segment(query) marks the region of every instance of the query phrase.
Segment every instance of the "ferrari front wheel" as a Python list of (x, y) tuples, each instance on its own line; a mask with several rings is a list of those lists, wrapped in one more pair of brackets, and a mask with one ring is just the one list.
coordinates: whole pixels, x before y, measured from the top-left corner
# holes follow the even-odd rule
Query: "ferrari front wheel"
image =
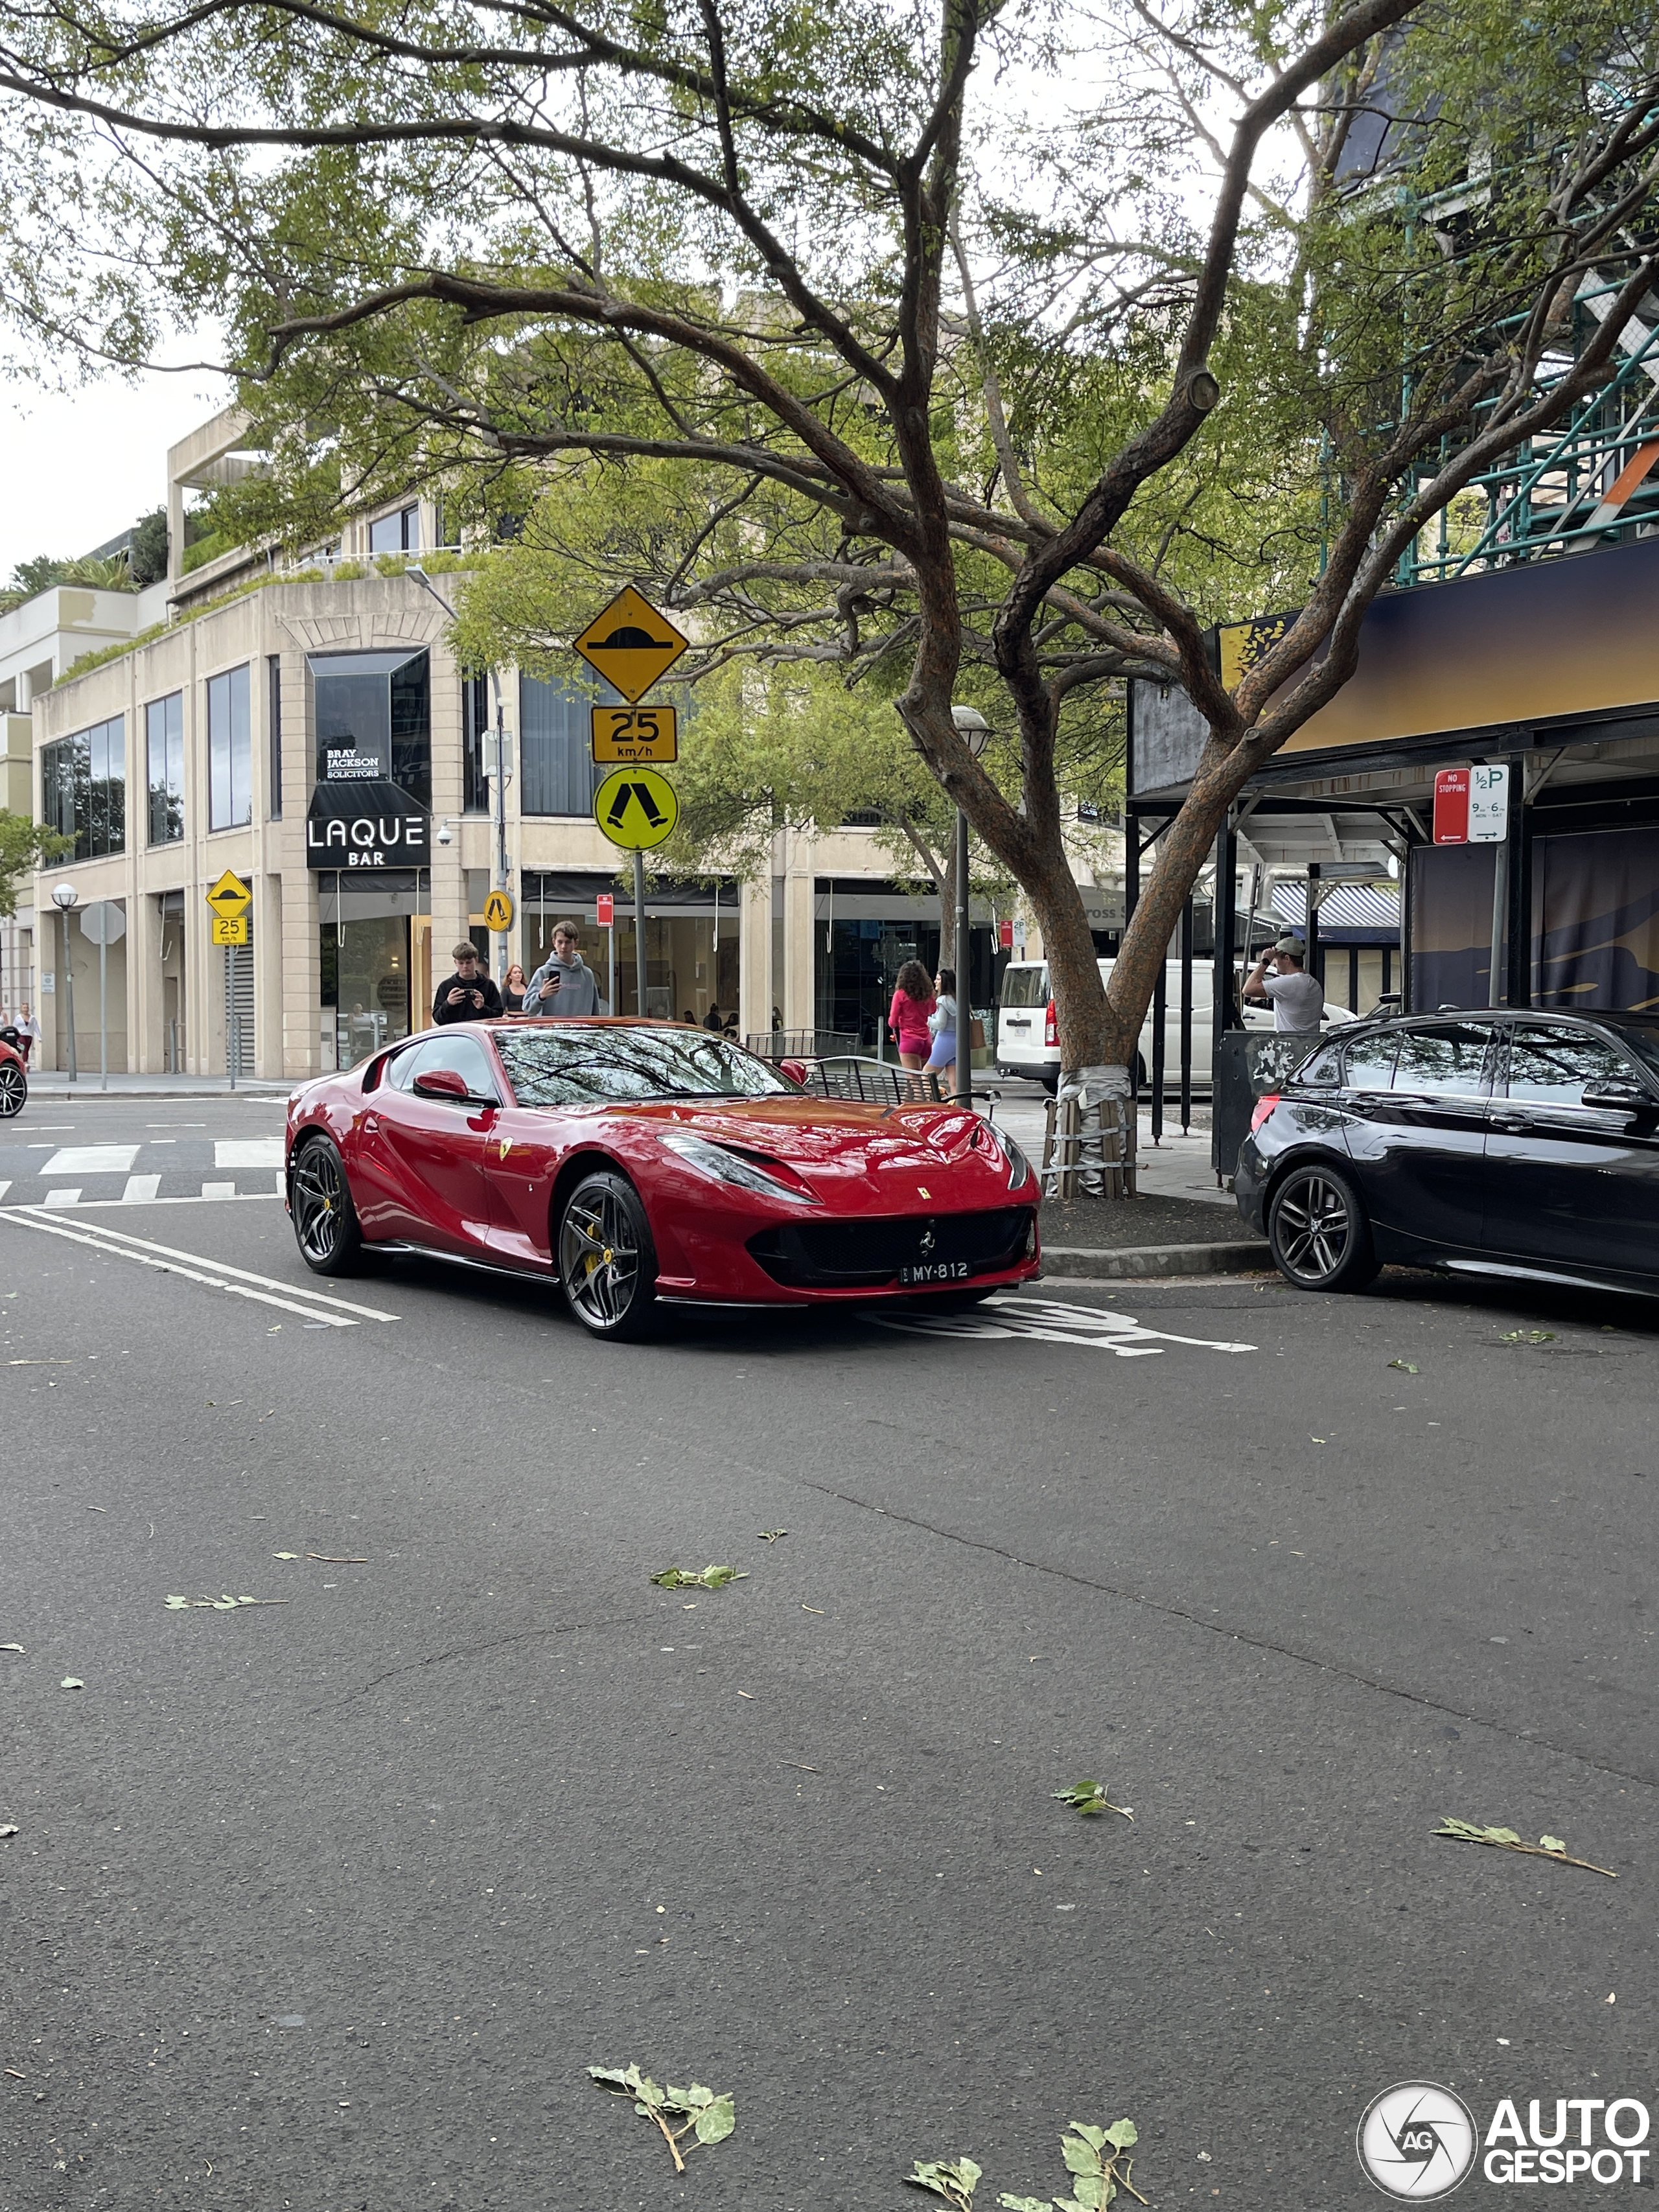
[(8, 1061), (0, 1065), (0, 1118), (12, 1118), (21, 1112), (27, 1101), (27, 1089), (26, 1074), (21, 1066)]
[(558, 1261), (562, 1287), (573, 1317), (593, 1335), (635, 1340), (648, 1334), (656, 1318), (656, 1256), (642, 1203), (630, 1182), (615, 1172), (596, 1172), (578, 1183), (565, 1203), (558, 1231)]

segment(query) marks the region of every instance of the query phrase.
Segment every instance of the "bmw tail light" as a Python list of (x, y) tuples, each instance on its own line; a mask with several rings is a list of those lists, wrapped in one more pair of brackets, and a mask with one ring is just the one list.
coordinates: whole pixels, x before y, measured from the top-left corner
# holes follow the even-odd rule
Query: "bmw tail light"
[(1044, 1036), (1044, 1048), (1058, 1048), (1059, 1042), (1055, 1001), (1051, 998), (1047, 1005), (1045, 1015)]
[(1253, 1110), (1250, 1124), (1250, 1129), (1252, 1135), (1260, 1129), (1281, 1102), (1280, 1094), (1267, 1094), (1257, 1100)]

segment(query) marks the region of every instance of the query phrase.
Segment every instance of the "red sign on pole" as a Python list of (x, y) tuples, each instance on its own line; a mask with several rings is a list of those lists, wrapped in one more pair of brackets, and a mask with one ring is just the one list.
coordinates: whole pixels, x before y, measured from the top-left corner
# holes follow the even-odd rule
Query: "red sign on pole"
[(1435, 776), (1433, 811), (1433, 842), (1437, 846), (1467, 844), (1469, 841), (1470, 772), (1467, 768), (1439, 770)]
[(999, 921), (999, 943), (1002, 950), (1012, 951), (1014, 940), (1013, 922), (1012, 918), (1004, 918)]
[(599, 927), (610, 927), (614, 926), (614, 896), (609, 893), (598, 895), (596, 902), (597, 908), (597, 922)]

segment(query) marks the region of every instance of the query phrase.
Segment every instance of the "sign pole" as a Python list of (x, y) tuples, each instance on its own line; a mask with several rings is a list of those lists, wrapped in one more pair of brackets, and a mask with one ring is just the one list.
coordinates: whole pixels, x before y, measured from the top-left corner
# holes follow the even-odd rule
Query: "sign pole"
[(62, 925), (66, 987), (69, 1048), (69, 1080), (72, 1085), (78, 1079), (73, 983), (73, 968), (72, 950), (70, 931), (70, 912), (66, 909), (62, 912)]
[(637, 1012), (642, 1020), (647, 1014), (647, 968), (645, 929), (645, 872), (642, 850), (636, 847), (634, 853), (634, 895), (636, 941), (635, 954)]
[(107, 948), (106, 934), (100, 927), (99, 947), (100, 956), (100, 1091), (107, 1091), (107, 1058), (106, 960)]
[(966, 813), (958, 807), (957, 813), (956, 890), (957, 1052), (956, 1084), (957, 1103), (971, 1107), (973, 1092), (970, 993), (969, 982), (971, 939), (969, 823)]

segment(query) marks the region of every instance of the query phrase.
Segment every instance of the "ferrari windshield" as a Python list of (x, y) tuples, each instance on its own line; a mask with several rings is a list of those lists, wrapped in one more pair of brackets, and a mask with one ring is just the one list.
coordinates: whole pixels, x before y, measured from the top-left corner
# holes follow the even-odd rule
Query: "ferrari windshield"
[(550, 1024), (532, 1028), (497, 1030), (494, 1038), (520, 1106), (560, 1107), (678, 1097), (750, 1097), (793, 1094), (793, 1086), (762, 1060), (714, 1033), (673, 1027), (605, 1030)]

